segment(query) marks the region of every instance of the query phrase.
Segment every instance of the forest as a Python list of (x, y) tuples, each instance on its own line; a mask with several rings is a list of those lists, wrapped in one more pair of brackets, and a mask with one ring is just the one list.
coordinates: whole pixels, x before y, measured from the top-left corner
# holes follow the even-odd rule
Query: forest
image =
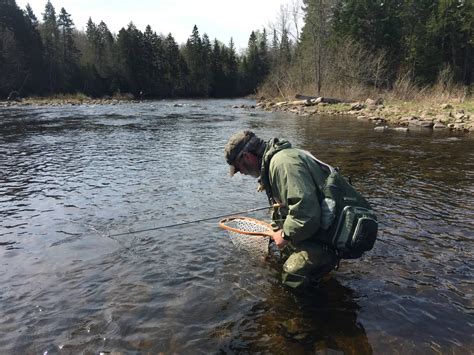
[(30, 6), (20, 10), (15, 0), (0, 0), (0, 99), (7, 98), (13, 91), (20, 97), (65, 94), (82, 94), (92, 97), (101, 97), (127, 95), (143, 99), (185, 97), (238, 97), (248, 95), (262, 95), (286, 97), (298, 92), (316, 95), (330, 94), (354, 98), (364, 92), (386, 90), (398, 93), (402, 98), (411, 92), (435, 88), (439, 90), (459, 90), (465, 97), (473, 94), (474, 1), (468, 0), (297, 0), (282, 7), (274, 23), (250, 32), (247, 48), (238, 53), (232, 40), (227, 44), (199, 33), (198, 24), (194, 26), (186, 43), (177, 43), (172, 34), (157, 33), (149, 24), (143, 33), (131, 22), (116, 33), (112, 33), (103, 21), (96, 23), (89, 17), (85, 31), (77, 30), (70, 14), (62, 7), (58, 12), (48, 0), (40, 19), (33, 12)]

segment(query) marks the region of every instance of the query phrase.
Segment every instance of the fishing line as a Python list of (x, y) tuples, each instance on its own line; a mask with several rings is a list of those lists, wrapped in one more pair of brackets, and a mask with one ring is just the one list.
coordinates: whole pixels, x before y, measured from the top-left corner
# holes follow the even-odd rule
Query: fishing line
[(125, 232), (116, 234), (111, 234), (107, 236), (113, 237), (144, 232), (157, 230), (162, 229), (175, 227), (189, 224), (202, 222), (217, 219), (234, 215), (243, 214), (268, 209), (279, 206), (278, 203), (277, 205), (261, 207), (256, 208), (247, 210), (224, 214), (225, 215), (216, 216), (200, 219), (173, 224), (144, 229), (132, 231)]

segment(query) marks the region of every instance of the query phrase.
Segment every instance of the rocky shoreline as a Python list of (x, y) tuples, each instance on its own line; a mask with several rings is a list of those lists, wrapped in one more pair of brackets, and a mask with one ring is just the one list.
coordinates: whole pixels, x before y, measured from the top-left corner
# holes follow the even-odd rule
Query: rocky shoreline
[[(413, 128), (433, 129), (440, 130), (444, 129), (456, 132), (474, 132), (474, 111), (464, 108), (462, 104), (448, 103), (431, 105), (419, 103), (391, 102), (386, 102), (381, 98), (375, 100), (370, 98), (364, 101), (354, 102), (322, 97), (312, 98), (305, 98), (292, 101), (281, 101), (271, 100), (260, 98), (255, 106), (239, 105), (234, 108), (253, 108), (276, 112), (278, 111), (291, 113), (305, 117), (321, 114), (330, 115), (348, 115), (360, 120), (370, 121), (375, 125), (374, 129), (378, 131), (392, 130), (405, 132)], [(0, 107), (29, 106), (35, 105), (48, 106), (79, 105), (118, 105), (128, 103), (139, 103), (143, 101), (127, 97), (94, 99), (86, 97), (73, 98), (28, 98), (10, 101), (0, 101)]]
[(130, 99), (103, 98), (99, 99), (95, 99), (87, 98), (83, 99), (69, 98), (24, 98), (26, 99), (7, 101), (0, 101), (0, 107), (25, 106), (31, 106), (35, 105), (44, 106), (53, 106), (76, 105), (116, 105), (126, 103), (137, 103), (141, 102), (140, 100)]
[(268, 111), (277, 111), (288, 112), (305, 117), (318, 114), (337, 115), (347, 115), (355, 117), (360, 120), (370, 121), (375, 124), (374, 130), (381, 131), (394, 130), (405, 132), (411, 128), (440, 129), (445, 129), (458, 132), (474, 132), (474, 113), (449, 103), (445, 103), (429, 107), (417, 106), (410, 105), (407, 109), (403, 103), (385, 103), (383, 99), (368, 99), (362, 102), (345, 102), (341, 100), (320, 97), (291, 101), (277, 101), (262, 99), (257, 103), (256, 108)]

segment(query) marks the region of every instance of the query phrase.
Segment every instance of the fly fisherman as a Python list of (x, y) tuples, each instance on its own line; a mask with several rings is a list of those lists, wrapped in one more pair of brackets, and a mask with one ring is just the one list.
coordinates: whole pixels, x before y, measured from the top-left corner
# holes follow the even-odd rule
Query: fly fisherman
[(318, 280), (335, 268), (339, 260), (334, 248), (324, 241), (324, 232), (321, 227), (322, 219), (320, 200), (322, 195), (319, 186), (323, 186), (330, 173), (328, 168), (305, 151), (293, 148), (288, 141), (273, 138), (266, 142), (255, 135), (252, 131), (246, 130), (234, 134), (229, 140), (225, 148), (225, 158), (230, 167), (230, 176), (238, 172), (259, 179), (261, 190), (265, 190), (271, 204), (277, 203), (280, 207), (273, 210), (272, 223), (274, 229), (272, 238), (276, 245), (282, 252), (284, 262), (283, 266), (282, 279), (283, 284), (292, 288), (297, 288)]

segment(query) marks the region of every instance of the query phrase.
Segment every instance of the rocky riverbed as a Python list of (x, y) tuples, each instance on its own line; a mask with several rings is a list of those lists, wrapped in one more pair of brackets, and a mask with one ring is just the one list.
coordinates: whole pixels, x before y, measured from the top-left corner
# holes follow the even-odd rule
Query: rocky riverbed
[(374, 129), (382, 131), (391, 129), (401, 131), (407, 131), (415, 127), (422, 127), (428, 129), (447, 129), (460, 132), (474, 132), (474, 112), (463, 107), (466, 106), (449, 103), (442, 103), (435, 105), (412, 104), (403, 102), (387, 103), (382, 99), (369, 99), (357, 102), (343, 102), (338, 99), (319, 98), (291, 101), (260, 100), (255, 107), (263, 110), (288, 112), (303, 116), (311, 116), (316, 114), (351, 115), (358, 119), (372, 121), (375, 125)]

